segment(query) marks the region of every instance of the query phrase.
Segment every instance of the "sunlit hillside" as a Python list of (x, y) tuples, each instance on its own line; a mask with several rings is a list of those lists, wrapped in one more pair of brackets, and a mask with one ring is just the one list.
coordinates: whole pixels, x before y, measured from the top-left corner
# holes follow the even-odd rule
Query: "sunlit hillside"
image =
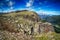
[(41, 20), (37, 13), (36, 13), (32, 11), (24, 10), (22, 11), (17, 11), (4, 14), (1, 14), (0, 17), (0, 33), (1, 37), (0, 35), (0, 40), (60, 40), (60, 34), (56, 33), (55, 32), (54, 28), (52, 24), (43, 20), (44, 21)]

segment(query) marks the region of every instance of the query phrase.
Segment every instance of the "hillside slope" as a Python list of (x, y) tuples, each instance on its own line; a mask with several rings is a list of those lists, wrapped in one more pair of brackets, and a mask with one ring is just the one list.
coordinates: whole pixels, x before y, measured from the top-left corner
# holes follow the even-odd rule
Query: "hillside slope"
[[(39, 35), (43, 33), (55, 32), (54, 31), (54, 29), (51, 23), (45, 22), (46, 23), (41, 22), (39, 16), (37, 15), (38, 14), (32, 11), (22, 10), (24, 11), (9, 12), (11, 13), (1, 14), (0, 17), (0, 33), (2, 38), (0, 39), (3, 40), (1, 39), (6, 40), (4, 39), (9, 40), (17, 40), (15, 39), (20, 40), (20, 39), (23, 40), (33, 40), (33, 36), (35, 35)], [(4, 35), (6, 36), (3, 36)]]

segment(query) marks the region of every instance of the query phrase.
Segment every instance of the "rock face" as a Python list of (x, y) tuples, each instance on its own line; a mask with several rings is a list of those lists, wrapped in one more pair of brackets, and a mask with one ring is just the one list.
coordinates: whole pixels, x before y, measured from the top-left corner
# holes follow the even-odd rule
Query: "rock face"
[(35, 25), (35, 29), (34, 27), (35, 31), (35, 33), (39, 34), (43, 33), (54, 32), (54, 29), (51, 23), (45, 22), (46, 23), (39, 22)]
[[(9, 37), (11, 37), (10, 39), (9, 38), (6, 38), (6, 40), (13, 40), (14, 39), (14, 40), (20, 40), (21, 39), (21, 40), (33, 40), (33, 38), (32, 38), (32, 34), (33, 36), (37, 34), (38, 35), (42, 33), (54, 32), (54, 29), (51, 23), (45, 22), (45, 23), (41, 22), (39, 16), (35, 12), (32, 12), (32, 11), (27, 11), (27, 10), (24, 10), (24, 11), (17, 11), (17, 12), (12, 12), (7, 14), (2, 14), (2, 15), (0, 15), (0, 34), (2, 36), (2, 35), (5, 35)], [(2, 37), (2, 40), (4, 37)], [(3, 33), (1, 34), (1, 32)], [(11, 38), (13, 38), (13, 39), (11, 39)], [(5, 32), (5, 34), (4, 33)], [(8, 35), (8, 34), (10, 34)], [(17, 36), (15, 37), (15, 36)], [(17, 38), (15, 39), (15, 38)], [(5, 39), (4, 40), (5, 40)]]

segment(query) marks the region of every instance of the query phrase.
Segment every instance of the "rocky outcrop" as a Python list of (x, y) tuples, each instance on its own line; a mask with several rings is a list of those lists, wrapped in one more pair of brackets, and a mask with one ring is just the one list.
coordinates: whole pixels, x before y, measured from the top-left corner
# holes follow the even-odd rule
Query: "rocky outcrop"
[(35, 28), (35, 33), (39, 34), (43, 33), (54, 32), (54, 29), (51, 23), (45, 22), (46, 23), (39, 22), (38, 23), (37, 22), (35, 26), (34, 30)]

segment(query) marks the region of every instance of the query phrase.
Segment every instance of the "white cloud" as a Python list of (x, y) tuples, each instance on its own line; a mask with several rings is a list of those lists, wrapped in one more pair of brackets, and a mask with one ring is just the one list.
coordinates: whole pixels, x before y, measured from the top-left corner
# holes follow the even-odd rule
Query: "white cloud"
[(35, 11), (39, 14), (48, 15), (58, 15), (60, 12), (58, 11), (50, 11), (42, 10), (38, 10), (40, 11)]
[(28, 0), (30, 1), (26, 3), (26, 10), (34, 11), (33, 10), (33, 4), (34, 0)]
[(16, 11), (14, 10), (7, 9), (7, 10), (2, 11), (5, 13), (13, 11)]
[(14, 7), (13, 6), (15, 3), (11, 1), (9, 1), (8, 5), (10, 8), (9, 7), (10, 11), (12, 11)]
[(26, 3), (26, 7), (31, 7), (33, 5), (33, 1), (35, 0), (28, 0), (30, 1)]
[(29, 3), (27, 3), (26, 7), (30, 7), (32, 5)]
[(10, 0), (8, 5), (11, 6), (13, 5), (13, 2), (11, 1)]

